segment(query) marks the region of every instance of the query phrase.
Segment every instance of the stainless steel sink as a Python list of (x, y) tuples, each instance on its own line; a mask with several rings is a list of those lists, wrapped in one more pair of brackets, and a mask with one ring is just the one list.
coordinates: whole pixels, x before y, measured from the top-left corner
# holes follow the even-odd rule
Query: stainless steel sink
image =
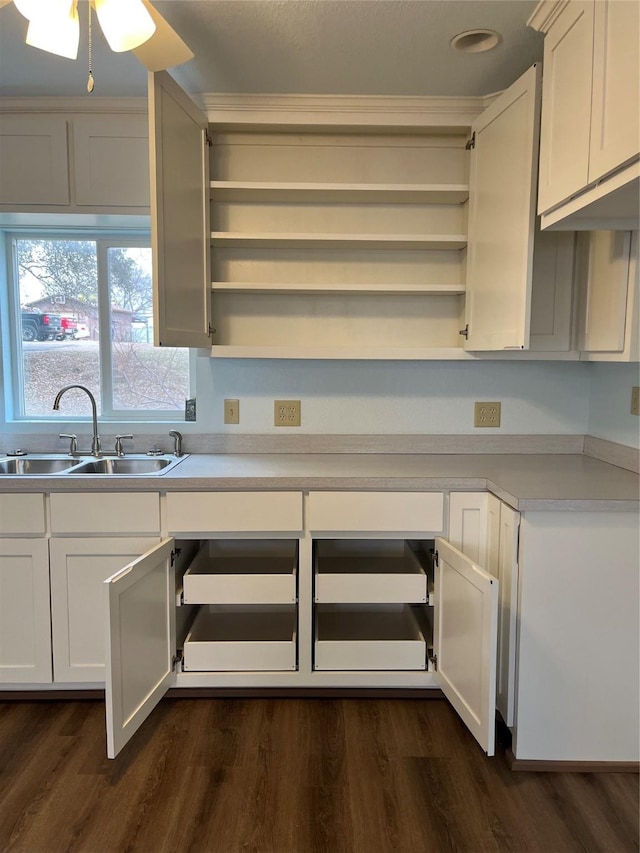
[(15, 457), (0, 459), (0, 474), (11, 475), (44, 475), (61, 473), (77, 464), (78, 460), (67, 457), (50, 457), (26, 456), (24, 457)]
[(157, 474), (176, 463), (180, 460), (163, 457), (104, 457), (85, 462), (73, 469), (72, 474), (140, 475), (147, 474)]
[(81, 474), (86, 475), (126, 476), (157, 475), (167, 472), (188, 456), (177, 458), (171, 455), (151, 456), (140, 454), (133, 454), (122, 457), (105, 456), (98, 458), (87, 456), (77, 457), (29, 454), (21, 457), (7, 457), (0, 459), (0, 475), (43, 476), (57, 475), (62, 476)]

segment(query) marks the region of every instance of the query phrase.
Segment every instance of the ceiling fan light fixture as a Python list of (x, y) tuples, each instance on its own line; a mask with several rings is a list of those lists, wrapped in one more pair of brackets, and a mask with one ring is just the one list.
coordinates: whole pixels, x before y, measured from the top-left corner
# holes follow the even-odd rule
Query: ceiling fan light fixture
[(155, 33), (156, 25), (141, 0), (94, 0), (95, 8), (100, 25), (110, 48), (115, 52), (122, 52), (131, 50), (145, 43)]
[[(32, 15), (30, 19), (25, 42), (29, 45), (65, 58), (77, 59), (79, 40), (79, 19), (76, 6), (77, 0), (47, 0), (46, 3), (37, 4), (39, 8), (30, 10)], [(31, 2), (30, 6), (35, 7), (37, 3)]]

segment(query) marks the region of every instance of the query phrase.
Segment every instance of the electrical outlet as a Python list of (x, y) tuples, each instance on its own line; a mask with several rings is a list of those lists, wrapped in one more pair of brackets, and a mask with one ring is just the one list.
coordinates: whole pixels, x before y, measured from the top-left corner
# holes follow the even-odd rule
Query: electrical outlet
[(632, 415), (640, 416), (640, 386), (632, 386), (631, 403), (631, 407), (630, 411)]
[(240, 420), (239, 405), (239, 399), (224, 399), (224, 424), (239, 424)]
[(196, 398), (193, 398), (185, 400), (185, 421), (196, 421)]
[(301, 412), (299, 400), (276, 400), (274, 403), (274, 425), (292, 427), (301, 425)]
[(475, 402), (474, 407), (474, 427), (490, 427), (495, 428), (500, 427), (501, 417), (501, 402)]

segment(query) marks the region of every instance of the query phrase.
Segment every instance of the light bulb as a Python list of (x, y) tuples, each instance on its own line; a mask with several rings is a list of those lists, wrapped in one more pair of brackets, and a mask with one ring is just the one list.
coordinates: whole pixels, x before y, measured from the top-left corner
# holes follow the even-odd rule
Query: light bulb
[(156, 25), (140, 0), (95, 0), (95, 8), (99, 22), (108, 43), (112, 50), (116, 52), (122, 52), (134, 49), (148, 40), (156, 30)]
[(26, 44), (66, 58), (77, 59), (79, 40), (79, 20), (76, 6), (78, 0), (48, 0), (39, 3), (35, 0), (29, 0), (32, 15), (27, 32)]

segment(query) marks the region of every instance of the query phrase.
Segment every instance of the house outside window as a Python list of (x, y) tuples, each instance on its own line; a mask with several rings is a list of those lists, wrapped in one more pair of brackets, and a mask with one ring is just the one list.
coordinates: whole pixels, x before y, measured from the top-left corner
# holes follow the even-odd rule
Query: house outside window
[[(10, 347), (12, 407), (15, 420), (34, 420), (51, 417), (53, 396), (60, 387), (70, 383), (86, 385), (97, 399), (100, 417), (115, 420), (173, 420), (184, 411), (184, 400), (190, 396), (190, 362), (188, 349), (153, 347), (151, 252), (147, 237), (44, 233), (8, 233), (8, 283), (12, 333)], [(87, 416), (85, 396), (71, 393), (65, 397), (64, 414), (71, 416)], [(52, 328), (57, 334), (46, 334)]]

